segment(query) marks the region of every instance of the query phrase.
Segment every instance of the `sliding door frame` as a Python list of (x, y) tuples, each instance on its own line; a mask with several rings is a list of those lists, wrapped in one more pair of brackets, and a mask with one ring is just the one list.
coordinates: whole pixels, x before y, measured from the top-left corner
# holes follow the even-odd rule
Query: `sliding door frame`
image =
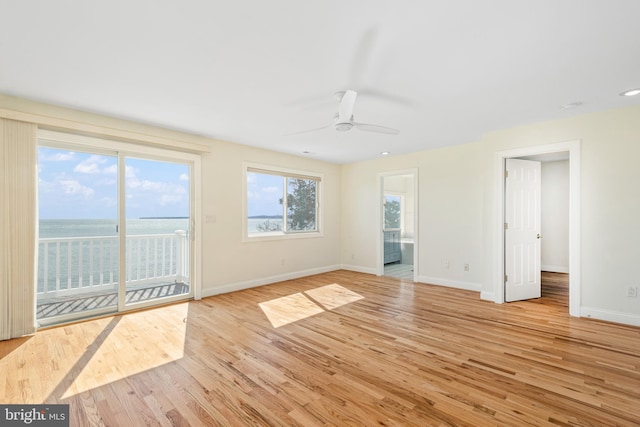
[[(144, 142), (137, 143), (107, 139), (49, 130), (39, 129), (38, 134), (38, 145), (43, 146), (66, 149), (116, 156), (118, 160), (118, 219), (119, 229), (118, 236), (120, 249), (119, 254), (119, 287), (117, 311), (122, 312), (178, 301), (201, 298), (201, 282), (200, 278), (201, 264), (201, 240), (199, 231), (201, 227), (201, 155), (192, 153), (144, 145)], [(190, 286), (189, 293), (160, 299), (153, 299), (141, 302), (130, 304), (125, 303), (126, 272), (125, 268), (126, 246), (126, 207), (124, 202), (126, 181), (126, 168), (125, 161), (128, 157), (184, 164), (188, 165), (190, 173), (189, 198), (189, 216)], [(72, 320), (60, 318), (55, 320), (60, 322)]]

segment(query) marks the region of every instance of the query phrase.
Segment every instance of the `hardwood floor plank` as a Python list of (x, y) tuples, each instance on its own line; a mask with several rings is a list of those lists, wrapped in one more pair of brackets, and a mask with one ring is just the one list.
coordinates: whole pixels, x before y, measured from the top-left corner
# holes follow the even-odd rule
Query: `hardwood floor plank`
[[(157, 425), (266, 426), (346, 426), (351, 425), (420, 426), (638, 426), (640, 422), (640, 328), (568, 316), (568, 275), (544, 272), (542, 298), (499, 305), (479, 300), (478, 293), (344, 271), (336, 271), (191, 302), (44, 330), (29, 338), (0, 342), (0, 403), (69, 403), (71, 426)], [(295, 294), (310, 298), (302, 305), (316, 308), (313, 315), (274, 328), (259, 304)], [(280, 305), (282, 319), (295, 319), (294, 306)]]

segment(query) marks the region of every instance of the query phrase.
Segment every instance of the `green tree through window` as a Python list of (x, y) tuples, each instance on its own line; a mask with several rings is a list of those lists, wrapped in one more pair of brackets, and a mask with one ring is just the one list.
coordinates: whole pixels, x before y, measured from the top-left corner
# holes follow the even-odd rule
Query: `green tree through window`
[(385, 229), (397, 228), (401, 228), (401, 209), (400, 196), (386, 195), (385, 194), (384, 215)]
[(288, 229), (292, 231), (316, 230), (316, 192), (317, 180), (288, 178), (287, 214), (287, 221)]

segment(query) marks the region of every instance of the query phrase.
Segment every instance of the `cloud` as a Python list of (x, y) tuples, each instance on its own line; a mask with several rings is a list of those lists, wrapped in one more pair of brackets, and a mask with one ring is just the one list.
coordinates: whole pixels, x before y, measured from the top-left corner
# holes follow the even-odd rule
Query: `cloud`
[(113, 164), (113, 165), (107, 167), (103, 169), (103, 173), (112, 175), (116, 175), (117, 173), (117, 164)]
[(74, 172), (90, 174), (102, 173), (106, 170), (113, 171), (114, 165), (110, 166), (105, 169), (101, 169), (101, 165), (105, 164), (108, 160), (103, 156), (93, 155), (88, 158), (82, 161), (74, 168)]
[(185, 173), (184, 173), (180, 175), (179, 178), (180, 181), (189, 181), (189, 175)]
[(63, 161), (70, 161), (75, 159), (75, 154), (77, 153), (71, 152), (56, 152), (50, 155), (43, 154), (41, 155), (39, 160), (44, 161), (60, 162)]
[(117, 199), (110, 197), (104, 197), (100, 199), (103, 204), (103, 206), (108, 207), (113, 207), (117, 206)]
[(86, 199), (90, 199), (95, 193), (94, 189), (88, 187), (81, 184), (76, 180), (63, 180), (58, 182), (62, 188), (62, 193), (69, 195), (79, 195)]

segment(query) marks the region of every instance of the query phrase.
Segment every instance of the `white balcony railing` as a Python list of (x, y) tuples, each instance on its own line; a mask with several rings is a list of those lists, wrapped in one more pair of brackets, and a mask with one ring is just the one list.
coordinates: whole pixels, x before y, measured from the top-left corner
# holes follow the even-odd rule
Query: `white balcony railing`
[[(108, 237), (95, 236), (91, 237), (56, 238), (44, 238), (39, 240), (38, 284), (37, 289), (38, 297), (63, 295), (71, 292), (80, 293), (117, 289), (119, 278), (118, 268), (119, 260), (118, 254), (119, 246), (118, 237)], [(140, 285), (177, 282), (189, 283), (189, 240), (187, 231), (179, 230), (172, 234), (136, 235), (126, 237), (125, 274), (127, 289)]]

